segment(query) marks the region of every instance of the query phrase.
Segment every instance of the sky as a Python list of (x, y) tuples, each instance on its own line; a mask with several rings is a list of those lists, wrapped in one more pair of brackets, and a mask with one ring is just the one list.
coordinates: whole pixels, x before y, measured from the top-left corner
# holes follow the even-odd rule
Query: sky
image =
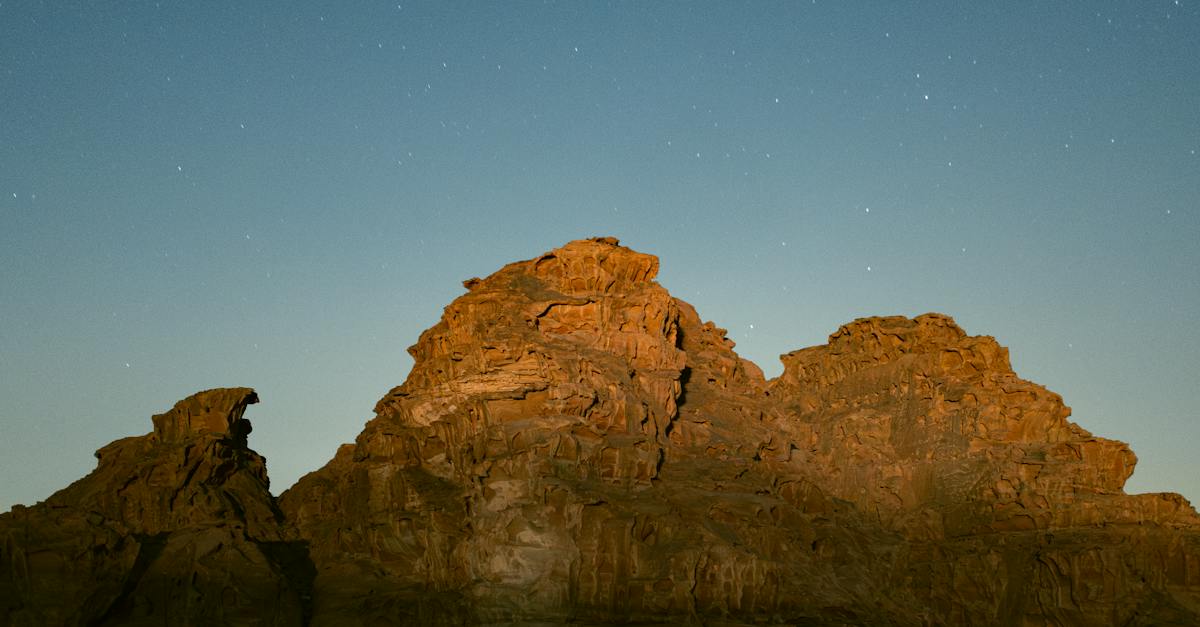
[(263, 402), (249, 410), (251, 446), (265, 455), (276, 494), (355, 439), (379, 398), (403, 381), (412, 363), (405, 350), (463, 290), (460, 282), (581, 238), (606, 235), (661, 258), (660, 284), (729, 331), (741, 354), (777, 376), (780, 354), (822, 342), (843, 323), (868, 315), (949, 313), (969, 334), (992, 335), (1009, 348), (1016, 373), (1063, 395), (1078, 424), (1098, 435), (1129, 442), (1141, 460), (1127, 492), (1175, 491), (1200, 504), (1200, 144), (1200, 0), (1048, 2), (449, 2), (92, 2), (0, 0), (0, 511), (45, 498), (95, 468), (94, 450), (115, 439), (151, 431), (150, 417), (199, 389), (255, 386)]

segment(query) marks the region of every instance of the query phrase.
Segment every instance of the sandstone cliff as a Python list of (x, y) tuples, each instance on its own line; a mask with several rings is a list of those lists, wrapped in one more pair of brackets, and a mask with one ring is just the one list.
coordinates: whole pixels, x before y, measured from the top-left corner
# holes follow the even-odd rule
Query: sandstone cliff
[(257, 395), (249, 388), (207, 390), (179, 402), (170, 411), (153, 417), (154, 431), (148, 435), (117, 440), (97, 451), (97, 470), (34, 507), (20, 507), (0, 516), (0, 624), (7, 625), (201, 625), (225, 624), (254, 625), (301, 624), (306, 617), (312, 574), (302, 546), (283, 537), (282, 515), (269, 492), (264, 458), (245, 447), (251, 423), (242, 417), (247, 405), (258, 402)]
[(783, 355), (784, 373), (772, 381), (735, 353), (725, 333), (654, 282), (659, 260), (599, 238), (579, 241), (464, 284), (467, 290), (413, 346), (414, 367), (407, 380), (384, 396), (359, 438), (275, 500), (267, 492), (262, 459), (245, 447), (247, 389), (202, 393), (155, 420), (155, 433), (101, 448), (98, 471), (37, 506), (0, 516), (0, 623), (102, 623), (181, 616), (198, 624), (678, 624), (1063, 625), (1194, 624), (1200, 621), (1200, 517), (1180, 495), (1124, 495), (1136, 458), (1125, 444), (1093, 436), (1071, 421), (1061, 397), (1014, 374), (1005, 349), (990, 337), (970, 337), (946, 315), (860, 319), (843, 326), (825, 344)]

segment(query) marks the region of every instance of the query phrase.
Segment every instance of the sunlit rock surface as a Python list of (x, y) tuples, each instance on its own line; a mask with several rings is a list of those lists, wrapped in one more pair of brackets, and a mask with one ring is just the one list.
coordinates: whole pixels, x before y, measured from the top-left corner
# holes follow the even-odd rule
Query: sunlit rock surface
[(762, 622), (1115, 624), (1193, 619), (1200, 605), (1196, 512), (1178, 495), (1125, 496), (1121, 489), (1137, 460), (1124, 444), (1095, 437), (1067, 420), (1069, 412), (1058, 396), (1013, 374), (1005, 350), (989, 337), (970, 337), (944, 315), (866, 319), (847, 324), (827, 344), (784, 355), (785, 373), (773, 382), (735, 354), (725, 334), (654, 282), (658, 259), (601, 239), (578, 242), (465, 284), (468, 289), (410, 351), (417, 362), (407, 381), (384, 397), (358, 441), (283, 495), (281, 505), (311, 547), (318, 572), (315, 619), (334, 622), (351, 612), (399, 621)]
[(784, 373), (772, 381), (733, 351), (733, 341), (654, 281), (659, 260), (601, 238), (579, 241), (464, 284), (466, 291), (410, 350), (416, 362), (407, 380), (383, 397), (359, 438), (274, 501), (267, 492), (262, 459), (246, 449), (248, 389), (203, 392), (155, 419), (155, 433), (101, 448), (99, 470), (41, 504), (0, 516), (0, 624), (162, 623), (166, 617), (196, 624), (426, 625), (441, 624), (1187, 625), (1200, 623), (1200, 517), (1177, 494), (1125, 495), (1122, 488), (1137, 459), (1125, 444), (1093, 436), (1071, 421), (1061, 397), (1013, 373), (1006, 350), (990, 337), (969, 336), (945, 315), (869, 318), (845, 324), (824, 344), (783, 355)]

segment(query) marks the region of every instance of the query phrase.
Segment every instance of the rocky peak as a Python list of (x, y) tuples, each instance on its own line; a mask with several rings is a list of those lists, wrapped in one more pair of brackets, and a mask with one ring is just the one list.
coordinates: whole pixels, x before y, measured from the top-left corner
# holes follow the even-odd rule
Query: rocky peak
[[(685, 358), (678, 348), (678, 309), (672, 297), (652, 280), (657, 272), (658, 258), (622, 247), (614, 237), (574, 241), (531, 260), (510, 264), (486, 278), (464, 281), (469, 291), (447, 306), (439, 323), (422, 334), (419, 342), (408, 350), (416, 362), (406, 382), (381, 400), (375, 411), (388, 416), (399, 408), (394, 402), (420, 390), (431, 391), (447, 384), (467, 393), (483, 385), (494, 395), (501, 386), (512, 390), (509, 394), (543, 391), (549, 383), (549, 362), (561, 360), (587, 365), (586, 353), (645, 371), (671, 371), (668, 379), (677, 380)], [(424, 420), (424, 411), (408, 412), (406, 419)]]
[[(737, 355), (725, 332), (654, 282), (659, 260), (623, 247), (613, 238), (581, 240), (464, 283), (467, 289), (410, 351), (417, 362), (407, 380), (378, 403), (377, 414), (354, 444), (282, 496), (283, 508), (315, 550), (319, 589), (331, 590), (318, 603), (317, 614), (334, 615), (381, 603), (414, 624), (435, 616), (447, 622), (614, 620), (707, 616), (752, 621), (768, 615), (794, 621), (918, 624), (939, 603), (938, 620), (980, 622), (1026, 615), (1067, 624), (1098, 616), (1132, 616), (1132, 606), (1114, 598), (1064, 609), (1041, 602), (1030, 580), (1055, 588), (1095, 576), (1072, 568), (1060, 583), (1046, 583), (1028, 548), (1065, 529), (1089, 539), (1101, 520), (1163, 526), (1189, 524), (1195, 513), (1175, 496), (1125, 497), (1120, 488), (1136, 460), (1122, 443), (1096, 438), (1067, 420), (1070, 413), (1058, 395), (1015, 376), (1004, 348), (991, 337), (967, 335), (948, 315), (864, 318), (843, 326), (823, 345), (786, 354), (784, 374), (768, 384), (757, 367)], [(996, 577), (979, 563), (1016, 559), (1002, 586), (952, 598), (943, 593), (964, 578)], [(1135, 586), (1139, 566), (1125, 561), (1102, 585)], [(979, 538), (994, 533), (1024, 533), (998, 554)], [(963, 550), (964, 563), (928, 561), (923, 554)], [(1062, 560), (1075, 560), (1090, 540), (1061, 549)], [(1164, 536), (1144, 546), (1163, 560)], [(867, 582), (894, 581), (894, 595)]]
[(969, 335), (945, 314), (864, 318), (841, 326), (821, 345), (786, 353), (783, 374), (768, 383), (755, 365), (739, 357), (727, 333), (655, 283), (658, 259), (623, 247), (613, 238), (584, 239), (463, 283), (466, 289), (410, 350), (415, 363), (407, 379), (384, 396), (358, 438), (279, 497), (278, 507), (267, 491), (265, 461), (246, 446), (245, 407), (258, 399), (250, 388), (203, 391), (153, 419), (155, 432), (101, 448), (98, 470), (37, 506), (0, 516), (0, 624), (306, 624), (629, 624), (1195, 624), (1200, 616), (1200, 519), (1185, 498), (1171, 494), (1126, 495), (1122, 489), (1137, 460), (1126, 444), (1094, 436), (1073, 422), (1060, 396), (1013, 373), (1006, 349), (990, 337)]
[(153, 416), (154, 431), (147, 435), (116, 440), (97, 451), (97, 469), (39, 504), (0, 516), (0, 625), (162, 624), (165, 619), (178, 624), (277, 624), (276, 620), (298, 624), (306, 610), (306, 549), (287, 540), (282, 515), (270, 493), (264, 458), (246, 447), (250, 424), (243, 416), (246, 407), (259, 399), (250, 387), (202, 391), (176, 403), (172, 410)]
[(949, 315), (927, 313), (912, 319), (900, 316), (862, 318), (843, 325), (829, 337), (828, 344), (799, 350), (780, 356), (785, 368), (777, 385), (794, 386), (828, 386), (838, 383), (860, 371), (888, 364), (898, 367), (916, 360), (930, 361), (931, 368), (948, 373), (954, 370), (958, 375), (1011, 374), (1007, 350), (988, 336), (968, 336)]
[[(879, 517), (886, 526), (920, 537), (1053, 528), (1133, 520), (1167, 524), (1196, 519), (1191, 507), (1180, 507), (1176, 495), (1125, 496), (1122, 490), (1138, 459), (1125, 443), (1094, 436), (1068, 419), (1072, 413), (1058, 394), (1019, 377), (1011, 369), (1007, 350), (989, 336), (969, 336), (946, 315), (926, 314), (913, 319), (898, 317), (863, 318), (843, 326), (830, 336), (828, 344), (783, 354), (784, 373), (770, 384), (770, 393), (784, 406), (786, 427), (799, 442), (808, 442), (806, 460), (828, 473), (822, 484), (832, 493)], [(1104, 509), (1120, 501), (1118, 510)]]
[(246, 438), (252, 429), (249, 421), (242, 418), (247, 406), (260, 402), (256, 392), (250, 388), (220, 388), (199, 392), (176, 403), (170, 411), (152, 416), (154, 435), (163, 442), (177, 442), (201, 433), (211, 433), (231, 436), (243, 446), (247, 444)]
[(576, 240), (527, 262), (530, 274), (549, 283), (561, 293), (582, 295), (611, 292), (647, 283), (654, 279), (658, 271), (658, 260), (655, 256), (637, 252), (619, 245), (619, 240), (612, 237), (598, 237), (585, 240)]

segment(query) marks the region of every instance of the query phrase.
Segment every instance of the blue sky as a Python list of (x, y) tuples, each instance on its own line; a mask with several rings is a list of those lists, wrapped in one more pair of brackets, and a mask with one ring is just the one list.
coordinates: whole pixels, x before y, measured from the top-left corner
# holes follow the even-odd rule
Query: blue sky
[(1045, 2), (997, 5), (955, 2), (617, 3), (146, 3), (1, 2), (0, 29), (0, 507), (38, 501), (94, 468), (93, 450), (118, 437), (148, 432), (149, 418), (194, 391), (216, 386), (253, 385), (264, 402), (250, 410), (252, 446), (267, 456), (276, 492), (327, 461), (340, 443), (354, 440), (379, 396), (403, 381), (411, 364), (405, 350), (462, 289), (459, 282), (582, 237), (609, 235), (662, 259), (661, 284), (725, 328), (745, 356), (777, 375), (779, 354), (821, 342), (842, 323), (865, 315), (948, 313), (970, 333), (991, 335), (1010, 348), (1016, 372), (1063, 395), (1083, 428), (1131, 443), (1141, 460), (1129, 492), (1169, 490), (1200, 499), (1200, 270), (1200, 2)]

